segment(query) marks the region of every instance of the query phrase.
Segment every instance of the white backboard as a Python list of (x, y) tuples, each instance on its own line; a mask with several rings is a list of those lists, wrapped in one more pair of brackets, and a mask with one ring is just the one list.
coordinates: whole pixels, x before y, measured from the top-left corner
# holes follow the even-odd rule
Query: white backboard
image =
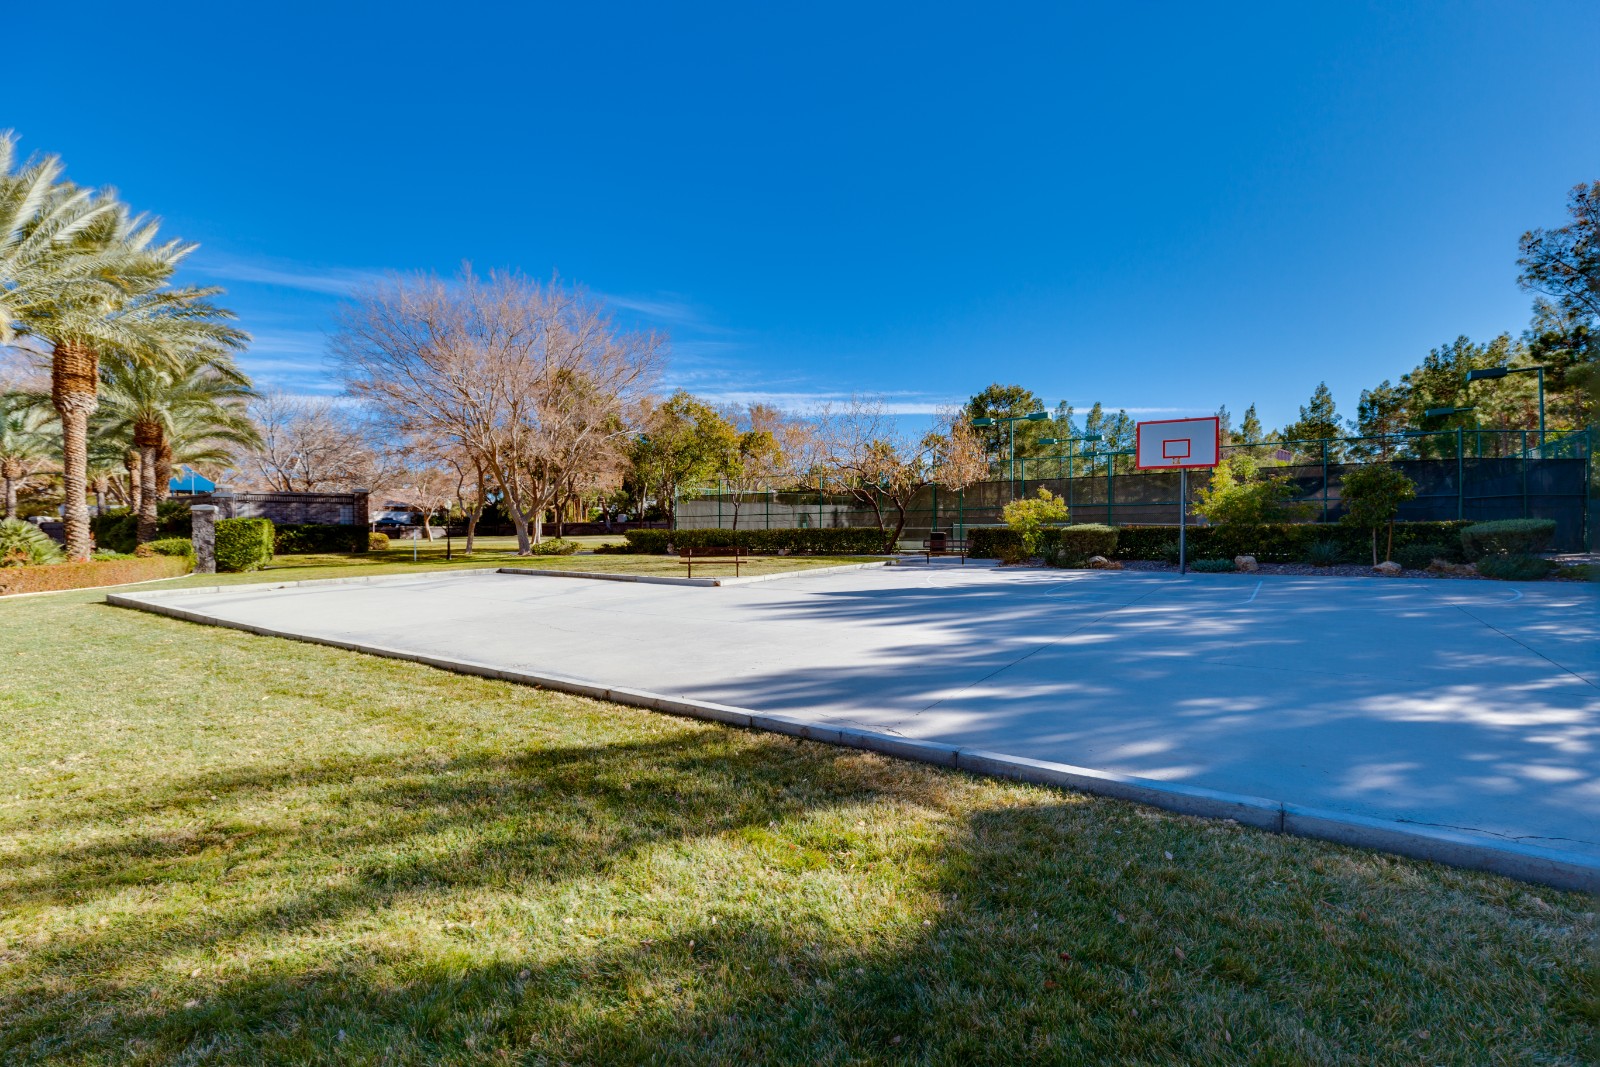
[(1136, 467), (1140, 469), (1163, 469), (1208, 468), (1216, 466), (1220, 456), (1220, 423), (1217, 417), (1139, 422), (1136, 427)]

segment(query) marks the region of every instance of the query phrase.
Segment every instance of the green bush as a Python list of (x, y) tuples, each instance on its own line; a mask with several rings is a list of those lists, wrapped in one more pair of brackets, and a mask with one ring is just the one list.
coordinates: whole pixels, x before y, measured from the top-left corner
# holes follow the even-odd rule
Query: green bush
[(1540, 557), (1523, 554), (1497, 554), (1486, 556), (1477, 562), (1478, 572), (1486, 577), (1499, 580), (1523, 581), (1543, 579), (1558, 566), (1551, 561)]
[[(1346, 558), (1361, 558), (1370, 552), (1370, 533), (1359, 528), (1331, 523), (1270, 523), (1252, 527), (1220, 526), (1191, 527), (1188, 531), (1189, 555), (1196, 558), (1231, 558), (1238, 555), (1252, 555), (1262, 562), (1285, 563), (1302, 562), (1313, 544), (1324, 542), (1337, 544)], [(1177, 532), (1173, 526), (1122, 526), (1118, 528), (1117, 559), (1163, 559), (1165, 552), (1175, 551)], [(1456, 540), (1465, 523), (1453, 522), (1403, 522), (1394, 524), (1394, 542), (1397, 549), (1417, 542), (1446, 543)]]
[(1232, 559), (1222, 559), (1211, 558), (1207, 559), (1198, 559), (1188, 564), (1189, 569), (1203, 573), (1222, 573), (1235, 571), (1236, 567)]
[(1004, 551), (1008, 549), (1021, 550), (1021, 540), (1017, 532), (1006, 527), (969, 527), (967, 531), (968, 555), (974, 558), (984, 558), (999, 559)]
[(187, 558), (192, 559), (195, 555), (192, 541), (186, 538), (170, 537), (155, 540), (142, 547), (148, 548), (153, 555), (160, 555)]
[(1065, 500), (1040, 487), (1036, 497), (1025, 497), (1008, 502), (1003, 509), (1003, 516), (1008, 528), (1017, 534), (1022, 551), (1030, 556), (1040, 553), (1046, 548), (1041, 538), (1047, 529), (1066, 522), (1070, 516)]
[(62, 559), (62, 553), (54, 541), (35, 524), (18, 519), (7, 519), (0, 522), (0, 567), (36, 565), (55, 563)]
[(628, 531), (626, 552), (637, 554), (665, 554), (669, 543), (678, 549), (690, 547), (723, 547), (737, 544), (756, 554), (775, 554), (781, 552), (796, 554), (855, 555), (883, 554), (883, 534), (875, 527), (824, 528), (790, 528), (747, 530), (704, 529), (671, 531), (654, 529)]
[(384, 551), (390, 549), (390, 539), (387, 534), (376, 532), (371, 532), (368, 536), (368, 551)]
[(1271, 521), (1285, 521), (1304, 514), (1305, 505), (1293, 503), (1298, 491), (1288, 476), (1265, 476), (1260, 473), (1258, 461), (1247, 453), (1235, 453), (1214, 468), (1209, 484), (1197, 493), (1194, 510), (1215, 525), (1258, 526)]
[(557, 538), (546, 540), (530, 545), (530, 552), (534, 555), (564, 556), (576, 553), (580, 546), (578, 542)]
[(1115, 554), (1118, 541), (1118, 532), (1116, 528), (1100, 524), (1076, 524), (1045, 531), (1044, 545), (1047, 559), (1053, 566), (1068, 567), (1082, 566), (1092, 556), (1103, 556), (1109, 559)]
[(369, 550), (370, 540), (366, 527), (347, 524), (282, 524), (274, 527), (274, 551), (279, 554), (361, 553)]
[(92, 517), (90, 521), (91, 534), (96, 548), (121, 554), (132, 554), (137, 543), (137, 516), (126, 509), (121, 509)]
[(1456, 562), (1459, 554), (1458, 549), (1451, 544), (1422, 542), (1405, 546), (1394, 553), (1394, 560), (1407, 570), (1425, 570), (1436, 558), (1449, 562)]
[(1489, 554), (1530, 554), (1547, 550), (1555, 534), (1556, 522), (1550, 519), (1509, 519), (1472, 524), (1461, 531), (1460, 542), (1467, 558), (1472, 561)]
[[(92, 516), (90, 520), (91, 535), (97, 548), (124, 554), (132, 554), (137, 546), (138, 515), (127, 508), (118, 508), (106, 513)], [(157, 537), (189, 538), (193, 531), (188, 499), (176, 498), (158, 503)]]
[(1315, 566), (1333, 566), (1345, 561), (1349, 557), (1344, 547), (1335, 540), (1317, 540), (1307, 545), (1301, 554), (1301, 562)]
[(215, 558), (218, 571), (235, 572), (259, 569), (272, 561), (274, 553), (274, 529), (271, 521), (263, 518), (237, 518), (217, 521), (215, 525)]

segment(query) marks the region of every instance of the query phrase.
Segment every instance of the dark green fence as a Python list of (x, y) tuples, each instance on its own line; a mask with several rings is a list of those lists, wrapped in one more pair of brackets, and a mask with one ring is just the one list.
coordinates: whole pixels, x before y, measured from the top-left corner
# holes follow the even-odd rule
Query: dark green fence
[[(1417, 497), (1401, 509), (1402, 521), (1481, 520), (1523, 517), (1549, 518), (1557, 521), (1556, 548), (1566, 551), (1594, 550), (1596, 519), (1593, 453), (1595, 429), (1558, 436), (1552, 433), (1541, 447), (1534, 432), (1459, 430), (1394, 438), (1354, 438), (1331, 442), (1275, 442), (1245, 447), (1259, 459), (1265, 473), (1290, 478), (1309, 521), (1334, 522), (1343, 514), (1340, 486), (1345, 473), (1367, 462), (1391, 462), (1417, 485)], [(1019, 461), (1017, 479), (983, 481), (959, 491), (929, 487), (918, 493), (907, 513), (905, 538), (921, 539), (932, 529), (954, 530), (1001, 523), (1004, 504), (1044, 488), (1068, 501), (1074, 521), (1130, 525), (1177, 524), (1180, 475), (1172, 471), (1132, 471), (1128, 458), (1053, 458)], [(847, 495), (795, 490), (734, 494), (710, 488), (684, 493), (677, 502), (677, 522), (682, 528), (766, 528), (877, 525), (873, 510)], [(1188, 476), (1191, 507), (1195, 493), (1209, 483), (1209, 472), (1195, 471)], [(884, 501), (887, 522), (896, 521), (892, 507)]]

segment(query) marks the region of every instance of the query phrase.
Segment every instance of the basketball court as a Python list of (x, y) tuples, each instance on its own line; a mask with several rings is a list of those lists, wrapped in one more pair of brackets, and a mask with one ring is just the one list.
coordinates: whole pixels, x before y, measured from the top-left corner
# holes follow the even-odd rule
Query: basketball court
[(420, 576), (376, 581), (122, 595), (118, 603), (167, 605), (210, 621), (534, 672), (1154, 779), (1435, 827), (1600, 857), (1600, 590), (1594, 585), (1156, 574), (1006, 568), (949, 560), (709, 588), (488, 573)]

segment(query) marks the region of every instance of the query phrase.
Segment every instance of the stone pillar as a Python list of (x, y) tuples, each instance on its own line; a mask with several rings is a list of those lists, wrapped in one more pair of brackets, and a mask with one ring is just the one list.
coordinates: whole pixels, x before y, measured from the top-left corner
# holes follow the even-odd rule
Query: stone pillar
[(195, 505), (190, 508), (192, 524), (192, 542), (196, 557), (194, 573), (209, 574), (216, 573), (215, 546), (215, 524), (219, 508), (213, 505)]
[(370, 502), (369, 491), (357, 486), (352, 494), (353, 512), (352, 522), (356, 525), (370, 527), (371, 523), (370, 512)]

